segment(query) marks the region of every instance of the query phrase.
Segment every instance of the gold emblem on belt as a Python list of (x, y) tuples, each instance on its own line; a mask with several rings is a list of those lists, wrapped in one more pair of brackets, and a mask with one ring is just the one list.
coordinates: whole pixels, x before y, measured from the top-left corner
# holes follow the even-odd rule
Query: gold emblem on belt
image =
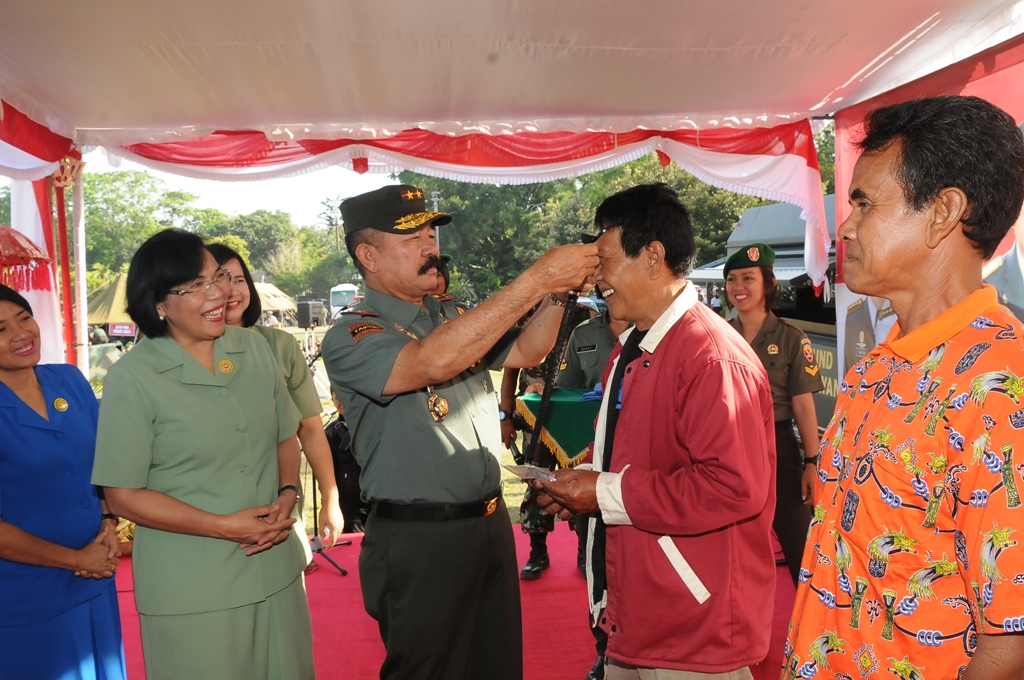
[(487, 501), (485, 505), (484, 516), (489, 516), (493, 514), (497, 510), (498, 504), (498, 496)]

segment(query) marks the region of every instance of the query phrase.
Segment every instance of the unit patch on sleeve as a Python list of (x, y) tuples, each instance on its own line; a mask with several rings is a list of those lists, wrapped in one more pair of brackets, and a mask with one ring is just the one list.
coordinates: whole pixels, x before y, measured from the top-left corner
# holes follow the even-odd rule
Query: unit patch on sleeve
[(363, 337), (374, 334), (384, 332), (385, 329), (375, 324), (367, 322), (359, 322), (349, 326), (348, 329), (353, 338), (354, 342), (358, 343)]

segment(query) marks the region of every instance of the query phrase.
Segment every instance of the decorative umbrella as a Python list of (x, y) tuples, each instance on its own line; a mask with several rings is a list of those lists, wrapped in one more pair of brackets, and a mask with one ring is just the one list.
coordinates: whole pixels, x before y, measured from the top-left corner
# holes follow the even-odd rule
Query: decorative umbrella
[(35, 244), (23, 234), (14, 230), (10, 227), (0, 225), (0, 283), (20, 291), (31, 290), (47, 290), (51, 289), (49, 272), (46, 266), (51, 259)]

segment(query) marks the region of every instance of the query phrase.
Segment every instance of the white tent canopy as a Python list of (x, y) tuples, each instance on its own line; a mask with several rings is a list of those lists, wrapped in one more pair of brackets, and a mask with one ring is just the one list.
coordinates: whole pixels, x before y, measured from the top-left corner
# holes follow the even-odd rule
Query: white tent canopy
[(1017, 2), (1006, 0), (821, 0), (717, 0), (427, 0), (415, 4), (400, 0), (244, 0), (180, 0), (168, 3), (109, 0), (88, 3), (68, 1), (27, 3), (6, 0), (0, 23), (0, 97), (80, 146), (115, 146), (196, 138), (217, 130), (262, 130), (271, 139), (381, 138), (414, 127), (447, 134), (698, 128), (770, 125), (833, 112), (952, 63), (1021, 33), (1024, 18)]
[[(400, 168), (466, 181), (519, 183), (574, 176), (615, 165), (654, 151), (715, 186), (798, 205), (808, 226), (804, 249), (808, 272), (817, 285), (823, 282), (830, 246), (808, 118), (831, 114), (1024, 34), (1024, 0), (862, 0), (858, 2), (787, 0), (429, 0), (414, 4), (398, 0), (245, 0), (180, 0), (169, 4), (131, 1), (23, 3), (5, 0), (0, 15), (0, 174), (33, 181), (50, 174), (63, 153), (61, 138), (40, 143), (30, 124), (38, 123), (84, 150), (93, 146), (172, 172), (228, 179), (257, 179), (305, 172), (337, 163), (360, 171), (392, 172)], [(85, 240), (79, 223), (75, 238), (77, 250)]]

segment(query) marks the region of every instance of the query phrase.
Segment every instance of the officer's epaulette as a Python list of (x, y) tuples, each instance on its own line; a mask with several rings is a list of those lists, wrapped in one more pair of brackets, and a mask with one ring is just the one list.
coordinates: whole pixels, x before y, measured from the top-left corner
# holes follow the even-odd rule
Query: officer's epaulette
[(803, 330), (789, 319), (784, 317), (777, 317), (780, 324), (782, 324), (794, 329), (799, 330), (797, 331), (803, 332)]
[(865, 304), (865, 298), (861, 298), (850, 304), (847, 308), (847, 313), (853, 312), (860, 308)]
[(887, 306), (879, 311), (878, 317), (879, 321), (881, 319), (887, 318), (895, 314), (895, 312), (891, 306)]
[(351, 309), (342, 310), (342, 314), (349, 314), (361, 316), (366, 317), (376, 317), (380, 315), (376, 312), (368, 309), (363, 309), (351, 308)]
[(433, 297), (440, 302), (449, 302), (454, 300), (454, 296), (444, 293), (438, 294), (432, 294)]

